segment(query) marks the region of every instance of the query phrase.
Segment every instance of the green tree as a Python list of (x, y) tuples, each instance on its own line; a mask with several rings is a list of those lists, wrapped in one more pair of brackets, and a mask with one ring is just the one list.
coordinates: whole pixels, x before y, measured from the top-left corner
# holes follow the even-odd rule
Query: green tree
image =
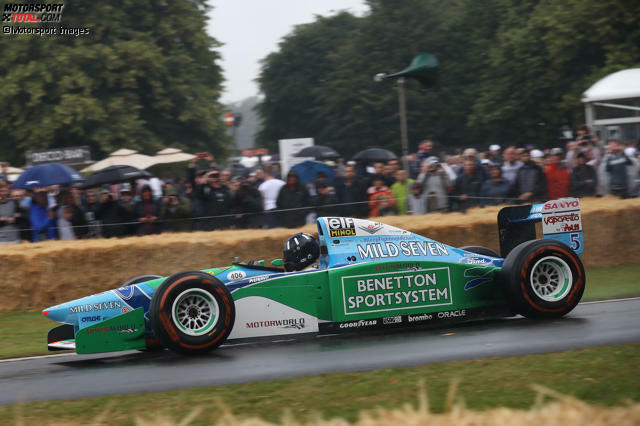
[(504, 1), (504, 8), (508, 13), (498, 29), (496, 41), (489, 50), (490, 66), (478, 86), (480, 90), (468, 121), (469, 127), (482, 128), (490, 141), (500, 142), (506, 139), (520, 144), (531, 142), (546, 146), (558, 145), (559, 128), (565, 123), (575, 127), (584, 121), (584, 111), (580, 99), (583, 92), (599, 79), (612, 72), (640, 65), (640, 29), (635, 18), (640, 12), (639, 2), (622, 0), (606, 2), (591, 0), (570, 0), (558, 2), (552, 0), (523, 2), (518, 0)]
[(87, 2), (66, 1), (61, 24), (55, 26), (88, 28), (89, 35), (40, 36), (18, 35), (0, 37), (0, 52), (4, 58), (0, 66), (0, 110), (4, 111), (0, 119), (0, 155), (16, 163), (23, 161), (26, 150), (89, 144), (96, 159), (122, 146), (150, 154), (168, 145), (195, 151), (199, 150), (224, 151), (228, 140), (221, 119), (222, 109), (219, 99), (222, 83), (217, 42), (205, 33), (206, 7), (204, 0), (135, 1), (123, 0), (116, 2)]
[(279, 45), (279, 51), (269, 54), (262, 62), (262, 68), (258, 81), (264, 97), (263, 101), (257, 106), (263, 125), (257, 136), (258, 145), (276, 149), (279, 139), (317, 136), (326, 122), (313, 113), (319, 102), (318, 97), (326, 84), (328, 74), (337, 67), (330, 54), (356, 29), (357, 19), (346, 11), (331, 17), (317, 17), (314, 23), (296, 26), (293, 32), (284, 38)]

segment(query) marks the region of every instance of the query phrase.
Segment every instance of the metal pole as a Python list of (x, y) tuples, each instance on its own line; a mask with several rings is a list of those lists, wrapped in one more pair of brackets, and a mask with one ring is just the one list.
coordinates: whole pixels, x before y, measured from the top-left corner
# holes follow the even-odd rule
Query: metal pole
[(404, 85), (405, 81), (404, 77), (399, 77), (397, 80), (398, 91), (399, 109), (400, 120), (401, 138), (402, 149), (403, 165), (408, 177), (410, 175), (409, 171), (408, 150), (407, 120), (406, 113), (406, 107), (405, 92)]

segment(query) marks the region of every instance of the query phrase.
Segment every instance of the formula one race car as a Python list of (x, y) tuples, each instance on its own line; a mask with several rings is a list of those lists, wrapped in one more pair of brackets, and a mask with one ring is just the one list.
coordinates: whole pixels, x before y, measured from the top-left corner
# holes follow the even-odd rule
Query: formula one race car
[[(322, 217), (317, 220), (318, 240), (308, 234), (296, 234), (285, 243), (284, 269), (281, 258), (271, 263), (276, 267), (264, 266), (263, 260), (198, 271), (187, 271), (164, 277), (146, 275), (134, 278), (119, 288), (47, 308), (43, 313), (47, 318), (64, 324), (49, 331), (47, 344), (51, 350), (74, 349), (80, 354), (162, 347), (189, 354), (208, 352), (226, 341), (288, 335), (322, 334), (379, 328), (398, 328), (521, 314), (529, 318), (556, 318), (567, 314), (579, 303), (585, 287), (585, 272), (578, 254), (583, 251), (582, 226), (578, 199), (561, 199), (538, 205), (506, 207), (497, 215), (502, 256), (485, 247), (453, 247), (380, 222), (340, 217)], [(535, 222), (541, 222), (544, 239), (536, 239)]]

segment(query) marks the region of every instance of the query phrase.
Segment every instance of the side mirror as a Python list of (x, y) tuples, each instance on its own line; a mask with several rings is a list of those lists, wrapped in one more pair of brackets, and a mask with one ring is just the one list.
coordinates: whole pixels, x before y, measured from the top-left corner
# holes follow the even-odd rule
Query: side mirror
[(283, 260), (281, 259), (273, 259), (275, 260), (271, 261), (271, 265), (276, 266), (278, 267), (283, 266)]

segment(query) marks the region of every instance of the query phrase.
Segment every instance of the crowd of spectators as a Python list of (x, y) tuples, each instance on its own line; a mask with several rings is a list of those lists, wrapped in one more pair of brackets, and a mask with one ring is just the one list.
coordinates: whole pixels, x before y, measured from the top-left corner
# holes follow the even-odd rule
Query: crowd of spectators
[(407, 158), (408, 174), (400, 160), (362, 164), (350, 162), (329, 163), (335, 174), (332, 180), (320, 172), (313, 183), (303, 185), (295, 172), (291, 171), (281, 178), (279, 163), (264, 164), (250, 172), (233, 175), (233, 168), (219, 168), (211, 154), (190, 161), (185, 176), (175, 180), (157, 178), (87, 190), (54, 187), (27, 191), (10, 188), (5, 175), (0, 169), (0, 243), (53, 239), (68, 240), (89, 238), (155, 234), (164, 232), (203, 231), (232, 228), (250, 228), (299, 227), (322, 216), (370, 217), (456, 211), (465, 212), (467, 208), (508, 203), (533, 203), (570, 196), (583, 197), (611, 194), (623, 198), (638, 196), (638, 153), (636, 144), (610, 140), (603, 146), (583, 125), (576, 140), (568, 143), (564, 149), (559, 147), (543, 151), (531, 146), (521, 147), (492, 145), (483, 153), (471, 147), (452, 155), (442, 154), (431, 141), (421, 142), (418, 151)]

